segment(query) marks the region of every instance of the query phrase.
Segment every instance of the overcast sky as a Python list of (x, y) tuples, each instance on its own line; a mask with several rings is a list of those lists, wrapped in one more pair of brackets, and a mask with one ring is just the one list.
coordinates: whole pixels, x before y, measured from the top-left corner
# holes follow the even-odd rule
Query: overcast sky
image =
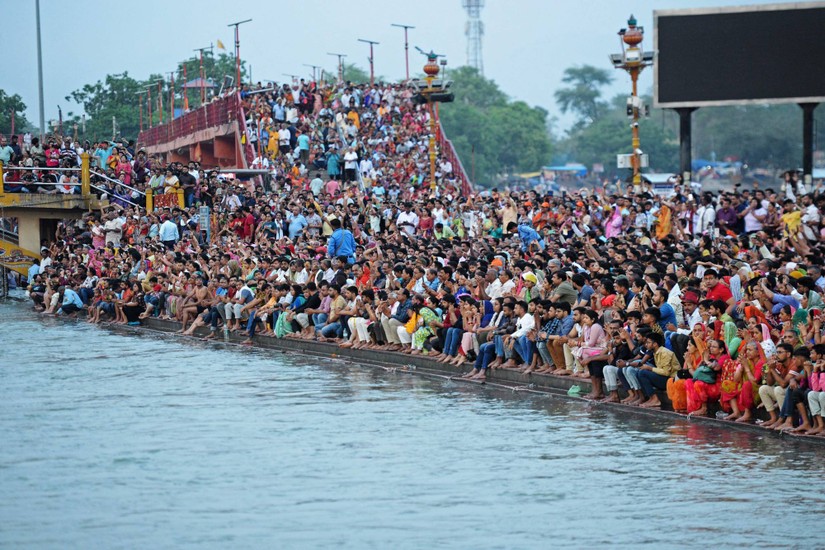
[[(404, 76), (403, 31), (390, 23), (414, 25), (410, 33), (410, 73), (419, 71), (425, 60), (412, 46), (445, 54), (451, 67), (466, 64), (465, 12), (459, 0), (373, 0), (276, 2), (272, 0), (220, 1), (141, 0), (137, 2), (116, 4), (106, 0), (41, 0), (41, 14), (46, 121), (57, 118), (57, 105), (65, 112), (80, 110), (63, 98), (82, 85), (125, 71), (137, 78), (174, 70), (178, 61), (197, 54), (191, 50), (221, 40), (231, 54), (235, 42), (229, 23), (253, 17), (253, 22), (241, 26), (241, 57), (251, 64), (253, 79), (284, 79), (283, 73), (308, 75), (311, 71), (304, 63), (335, 69), (337, 61), (326, 52), (346, 53), (346, 61), (368, 68), (368, 45), (356, 41), (359, 37), (380, 42), (375, 48), (375, 73), (395, 80)], [(495, 80), (510, 97), (545, 107), (565, 128), (571, 121), (559, 113), (553, 97), (565, 68), (579, 63), (609, 68), (608, 54), (620, 51), (617, 33), (632, 12), (647, 30), (644, 46), (653, 49), (653, 9), (705, 7), (721, 3), (701, 0), (487, 0), (481, 16), (484, 24), (483, 55), (485, 77)], [(3, 16), (4, 76), (0, 85), (8, 94), (20, 94), (28, 107), (27, 118), (37, 125), (38, 115), (35, 2), (31, 0), (0, 0)], [(629, 76), (617, 71), (609, 95), (629, 90)], [(652, 89), (652, 70), (642, 75), (640, 91)], [(722, 5), (761, 4), (767, 1), (725, 0)]]

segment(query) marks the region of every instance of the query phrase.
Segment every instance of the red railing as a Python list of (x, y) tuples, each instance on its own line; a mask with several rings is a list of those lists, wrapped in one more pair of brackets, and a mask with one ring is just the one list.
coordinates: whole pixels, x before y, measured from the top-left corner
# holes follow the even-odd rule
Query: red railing
[[(138, 139), (139, 145), (155, 146), (181, 138), (206, 129), (229, 123), (237, 119), (241, 110), (239, 96), (235, 93), (189, 112), (165, 124), (141, 132)], [(241, 117), (239, 121), (241, 130), (245, 132), (245, 123)]]
[(245, 112), (241, 103), (239, 103), (237, 108), (235, 111), (235, 115), (237, 119), (238, 126), (242, 141), (242, 153), (246, 162), (244, 168), (247, 168), (252, 165), (255, 157), (255, 151), (248, 137)]
[(460, 185), (461, 192), (464, 196), (468, 196), (473, 193), (473, 185), (468, 176), (459, 158), (451, 141), (447, 138), (440, 120), (438, 120), (439, 127), (437, 133), (441, 155), (451, 163), (453, 171)]

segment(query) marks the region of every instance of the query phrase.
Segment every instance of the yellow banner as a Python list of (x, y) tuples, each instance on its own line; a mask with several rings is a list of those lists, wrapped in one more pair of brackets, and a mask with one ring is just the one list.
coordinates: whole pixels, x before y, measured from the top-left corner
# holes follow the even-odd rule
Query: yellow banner
[(39, 254), (22, 248), (7, 241), (0, 239), (0, 263), (8, 268), (13, 270), (23, 275), (28, 275), (28, 269), (33, 264), (34, 260), (39, 258)]

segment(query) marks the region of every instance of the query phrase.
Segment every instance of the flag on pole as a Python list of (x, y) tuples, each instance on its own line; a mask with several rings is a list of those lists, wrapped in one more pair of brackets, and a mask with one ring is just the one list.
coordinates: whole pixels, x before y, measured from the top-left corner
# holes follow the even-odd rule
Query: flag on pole
[(225, 50), (225, 47), (221, 40), (218, 39), (217, 42), (217, 48), (221, 50)]

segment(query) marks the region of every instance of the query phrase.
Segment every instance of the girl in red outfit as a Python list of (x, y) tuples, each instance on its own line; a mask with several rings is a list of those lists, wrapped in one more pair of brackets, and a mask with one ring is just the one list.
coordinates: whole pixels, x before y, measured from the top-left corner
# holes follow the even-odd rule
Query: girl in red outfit
[(730, 413), (725, 420), (734, 420), (738, 422), (749, 422), (752, 417), (752, 410), (758, 391), (759, 382), (762, 377), (762, 370), (766, 360), (762, 347), (756, 341), (750, 341), (745, 345), (744, 352), (740, 357), (738, 362), (732, 362), (735, 366), (733, 373), (729, 373), (727, 368), (723, 367), (720, 404), (725, 411)]

